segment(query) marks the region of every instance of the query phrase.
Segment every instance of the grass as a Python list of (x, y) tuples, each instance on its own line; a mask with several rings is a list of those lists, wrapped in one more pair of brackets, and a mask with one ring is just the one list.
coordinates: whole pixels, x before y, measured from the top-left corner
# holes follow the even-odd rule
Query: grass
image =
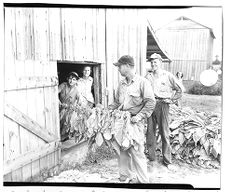
[(222, 109), (222, 96), (218, 96), (204, 95), (195, 95), (184, 93), (182, 97), (182, 106), (185, 107), (191, 107), (196, 110), (209, 112), (220, 113), (221, 113)]

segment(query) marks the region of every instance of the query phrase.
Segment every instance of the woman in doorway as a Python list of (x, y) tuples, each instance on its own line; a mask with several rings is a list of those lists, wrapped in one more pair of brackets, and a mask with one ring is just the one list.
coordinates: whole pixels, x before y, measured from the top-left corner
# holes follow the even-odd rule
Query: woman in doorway
[(83, 77), (79, 79), (78, 84), (78, 88), (81, 95), (81, 102), (83, 106), (90, 106), (88, 107), (93, 108), (94, 104), (94, 98), (92, 93), (93, 85), (93, 78), (90, 76), (91, 72), (91, 67), (89, 66), (85, 66), (83, 70)]
[(69, 137), (70, 127), (68, 126), (69, 124), (70, 118), (69, 118), (73, 112), (74, 111), (70, 109), (72, 105), (73, 106), (74, 106), (80, 102), (80, 95), (77, 86), (77, 82), (79, 78), (78, 74), (75, 72), (70, 72), (67, 78), (67, 82), (64, 82), (60, 84), (58, 88), (59, 100), (60, 121), (60, 128), (61, 140), (64, 141), (68, 139)]

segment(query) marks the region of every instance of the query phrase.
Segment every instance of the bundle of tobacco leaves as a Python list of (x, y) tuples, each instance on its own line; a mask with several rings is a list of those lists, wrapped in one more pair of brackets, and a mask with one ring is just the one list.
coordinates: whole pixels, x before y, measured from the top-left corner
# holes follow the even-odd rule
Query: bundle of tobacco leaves
[(60, 117), (61, 122), (67, 129), (68, 134), (75, 139), (75, 143), (79, 143), (85, 140), (89, 139), (89, 146), (94, 152), (98, 146), (99, 148), (105, 142), (109, 146), (115, 149), (118, 154), (121, 148), (123, 149), (127, 149), (133, 145), (137, 151), (140, 143), (144, 141), (142, 132), (141, 127), (139, 127), (135, 124), (131, 123), (131, 116), (129, 112), (117, 110), (112, 110), (104, 109), (103, 106), (99, 105), (92, 109), (80, 106), (81, 105), (72, 105), (63, 110), (61, 110)]
[(60, 126), (63, 126), (70, 137), (72, 137), (75, 139), (75, 143), (78, 143), (87, 139), (88, 138), (86, 134), (87, 130), (87, 120), (89, 117), (91, 113), (91, 109), (90, 108), (86, 108), (80, 105), (76, 104), (77, 105), (70, 105), (60, 111)]
[(123, 111), (118, 110), (110, 111), (106, 109), (101, 109), (96, 108), (94, 113), (92, 113), (92, 114), (88, 120), (88, 134), (90, 137), (89, 145), (92, 150), (96, 150), (96, 148), (101, 146), (105, 141), (108, 146), (109, 146), (115, 149), (116, 153), (120, 154), (120, 149), (126, 150), (132, 146), (137, 150), (138, 150), (139, 144), (144, 141), (144, 140), (141, 128), (138, 127), (136, 123), (131, 123), (131, 116), (129, 112)]

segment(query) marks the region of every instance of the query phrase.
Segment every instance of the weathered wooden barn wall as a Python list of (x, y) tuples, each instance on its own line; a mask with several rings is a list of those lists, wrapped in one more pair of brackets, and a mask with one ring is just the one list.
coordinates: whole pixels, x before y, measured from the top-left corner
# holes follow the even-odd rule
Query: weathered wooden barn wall
[(164, 48), (168, 53), (172, 61), (171, 66), (171, 72), (174, 74), (179, 71), (182, 71), (184, 74), (184, 80), (198, 80), (201, 72), (209, 67), (212, 61), (212, 56), (213, 40), (214, 36), (212, 33), (211, 29), (201, 25), (187, 18), (180, 18), (162, 28), (156, 31), (156, 34)]
[[(61, 45), (62, 54), (59, 60), (80, 61), (93, 61), (101, 63), (105, 63), (105, 9), (81, 9), (75, 8), (73, 9), (60, 9), (61, 21), (61, 36), (62, 40)], [(57, 58), (52, 58), (55, 59)]]
[(113, 65), (122, 55), (126, 55), (128, 54), (133, 56), (135, 61), (136, 65), (135, 65), (137, 73), (143, 75), (145, 74), (146, 50), (147, 42), (147, 32), (146, 19), (144, 18), (144, 14), (141, 10), (135, 9), (107, 9), (106, 12), (106, 42), (105, 40), (106, 46), (106, 81), (109, 92), (108, 102), (110, 103), (113, 101), (113, 97), (115, 93), (115, 90), (121, 77), (118, 72), (117, 68)]
[(14, 29), (12, 32), (11, 37), (15, 39), (15, 43), (11, 47), (15, 53), (14, 58), (18, 60), (28, 60), (26, 59), (51, 61), (62, 60), (81, 61), (85, 60), (90, 61), (98, 61), (105, 62), (105, 28), (105, 10), (101, 9), (71, 9), (67, 8), (63, 9), (57, 8), (6, 8), (6, 12), (10, 12), (10, 18), (7, 18), (6, 22), (10, 24)]
[(5, 104), (4, 111), (4, 181), (18, 181), (30, 179), (36, 176), (45, 168), (51, 168), (58, 164), (60, 159), (59, 127), (57, 73), (57, 61), (90, 61), (102, 63), (103, 87), (108, 87), (107, 96), (104, 97), (104, 104), (111, 103), (113, 100), (114, 92), (120, 78), (117, 69), (113, 65), (119, 57), (125, 54), (131, 54), (135, 59), (137, 72), (143, 75), (146, 52), (146, 42), (147, 34), (146, 25), (141, 10), (129, 9), (105, 9), (49, 8), (13, 8), (7, 7), (5, 10), (5, 78), (4, 97)]
[[(56, 61), (49, 61), (48, 31), (46, 25), (47, 11), (39, 9), (43, 19), (42, 22), (37, 21), (33, 10), (29, 9), (17, 9), (5, 8), (5, 51), (4, 80), (5, 84), (4, 89), (4, 137), (3, 157), (4, 161), (4, 181), (20, 181), (33, 180), (41, 175), (41, 171), (52, 168), (59, 164), (60, 158), (60, 146), (58, 102), (57, 68)], [(40, 31), (41, 27), (43, 24), (43, 31)]]
[[(5, 91), (4, 124), (4, 141), (3, 154), (4, 164), (4, 181), (22, 181), (33, 178), (34, 178), (41, 173), (39, 172), (45, 168), (51, 168), (58, 164), (60, 159), (59, 136), (59, 125), (57, 95), (57, 79), (50, 72), (47, 76), (41, 75), (37, 75), (39, 71), (34, 69), (35, 64), (41, 71), (43, 67), (49, 67), (48, 70), (57, 74), (54, 68), (54, 63), (34, 62), (29, 60), (23, 61), (14, 60), (16, 61), (10, 61), (5, 67), (6, 71), (5, 76), (8, 77), (5, 84)], [(14, 77), (10, 71), (14, 68), (18, 68), (15, 71), (15, 75)], [(33, 74), (27, 72), (28, 69), (34, 72)]]

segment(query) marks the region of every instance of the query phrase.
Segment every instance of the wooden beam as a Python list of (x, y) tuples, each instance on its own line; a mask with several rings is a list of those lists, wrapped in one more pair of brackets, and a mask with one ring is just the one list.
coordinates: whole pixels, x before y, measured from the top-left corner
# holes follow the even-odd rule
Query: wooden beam
[(101, 66), (94, 66), (93, 69), (94, 75), (93, 79), (94, 79), (93, 83), (95, 83), (93, 84), (98, 86), (94, 86), (94, 92), (95, 104), (101, 103), (100, 102), (100, 84), (101, 84), (100, 80), (99, 67)]
[(44, 145), (42, 147), (38, 147), (38, 149), (34, 150), (33, 150), (13, 159), (8, 161), (4, 163), (3, 170), (4, 175), (8, 175), (7, 174), (16, 170), (23, 167), (24, 166), (47, 155), (52, 152), (57, 150), (60, 148), (61, 144), (59, 141), (55, 141)]
[(55, 140), (56, 140), (57, 137), (51, 133), (46, 129), (44, 129), (36, 122), (35, 122), (29, 117), (11, 105), (7, 103), (5, 103), (5, 108), (4, 115), (8, 118), (14, 121), (26, 129), (42, 139), (47, 142), (51, 142)]
[(58, 81), (57, 77), (51, 77), (34, 76), (30, 77), (19, 77), (14, 81), (18, 82), (15, 84), (14, 82), (14, 86), (12, 85), (8, 86), (7, 84), (5, 87), (5, 91), (23, 90), (28, 89), (38, 88), (47, 87), (51, 87), (56, 86), (58, 85)]
[(95, 66), (96, 65), (101, 65), (101, 63), (93, 61), (80, 61), (66, 60), (57, 60), (57, 63), (62, 64), (80, 64), (91, 65)]

